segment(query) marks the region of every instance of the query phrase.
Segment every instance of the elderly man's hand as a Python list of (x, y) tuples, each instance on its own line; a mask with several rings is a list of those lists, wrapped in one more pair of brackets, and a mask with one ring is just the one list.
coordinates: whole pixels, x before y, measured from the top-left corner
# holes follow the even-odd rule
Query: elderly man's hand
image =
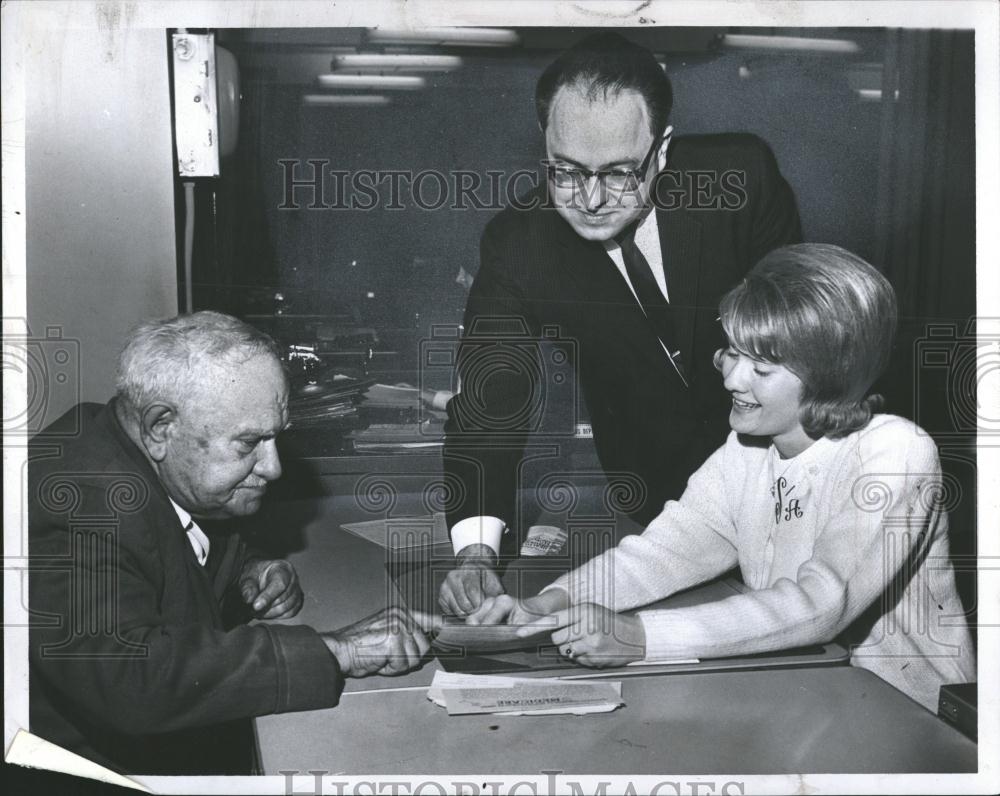
[(245, 565), (239, 584), (243, 600), (251, 606), (258, 619), (285, 619), (295, 616), (302, 607), (304, 598), (294, 567), (287, 560), (278, 559), (274, 560), (252, 560)]
[(353, 624), (331, 633), (320, 634), (327, 646), (337, 659), (341, 670), (345, 676), (362, 677), (373, 674), (388, 675), (399, 675), (419, 665), (431, 645), (424, 631), (430, 632), (430, 627), (423, 628), (405, 609), (393, 605)]
[(458, 566), (447, 574), (439, 592), (439, 604), (444, 613), (459, 616), (466, 616), (476, 611), (487, 598), (503, 594), (505, 590), (495, 569), (495, 559), (491, 550), (484, 545), (471, 545), (461, 551), (457, 558)]

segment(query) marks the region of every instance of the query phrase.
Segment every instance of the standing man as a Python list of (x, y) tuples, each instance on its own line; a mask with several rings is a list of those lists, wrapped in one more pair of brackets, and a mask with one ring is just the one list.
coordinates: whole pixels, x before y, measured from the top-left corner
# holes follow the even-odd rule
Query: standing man
[(304, 599), (293, 565), (284, 560), (265, 560), (251, 553), (237, 534), (214, 521), (249, 516), (259, 509), (267, 485), (282, 474), (274, 439), (287, 423), (288, 385), (273, 340), (235, 318), (210, 311), (141, 325), (126, 344), (120, 359), (116, 397), (106, 405), (81, 404), (32, 441), (29, 469), (30, 597), (30, 731), (62, 747), (110, 768), (133, 774), (253, 774), (254, 744), (250, 716), (336, 706), (346, 677), (400, 673), (418, 664), (429, 644), (405, 611), (389, 608), (339, 631), (322, 633), (304, 625), (248, 624), (227, 617), (225, 607), (240, 604), (256, 618), (275, 621), (297, 615)]
[(496, 571), (502, 536), (515, 520), (518, 477), (526, 443), (544, 411), (546, 380), (541, 356), (529, 365), (509, 353), (529, 339), (552, 337), (570, 341), (575, 373), (589, 412), (596, 447), (604, 472), (629, 475), (636, 491), (628, 513), (643, 525), (659, 513), (665, 501), (680, 496), (688, 477), (726, 437), (728, 407), (712, 355), (722, 342), (716, 311), (719, 300), (767, 251), (802, 238), (795, 200), (767, 145), (748, 133), (675, 138), (668, 120), (672, 102), (671, 84), (651, 53), (615, 33), (598, 33), (566, 50), (542, 74), (536, 88), (537, 119), (545, 137), (547, 183), (495, 217), (482, 235), (480, 267), (468, 301), (458, 363), (462, 389), (448, 405), (445, 471), (461, 488), (448, 514), (457, 565), (442, 584), (439, 603), (446, 612), (464, 615), (503, 589)]

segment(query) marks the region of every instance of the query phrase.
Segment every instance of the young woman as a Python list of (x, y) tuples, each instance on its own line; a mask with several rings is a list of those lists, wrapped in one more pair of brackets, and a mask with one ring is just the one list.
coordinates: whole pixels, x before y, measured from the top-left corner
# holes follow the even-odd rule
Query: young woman
[[(641, 536), (632, 536), (518, 605), (507, 595), (489, 599), (468, 621), (475, 623), (506, 621), (559, 627), (551, 637), (565, 655), (587, 666), (623, 665), (629, 661), (741, 655), (826, 642), (839, 635), (850, 647), (852, 664), (869, 669), (931, 710), (936, 710), (939, 685), (976, 679), (974, 653), (948, 555), (947, 516), (941, 508), (942, 480), (935, 443), (919, 428), (901, 417), (873, 414), (881, 398), (867, 393), (887, 364), (896, 322), (895, 296), (889, 283), (868, 263), (835, 245), (805, 244), (782, 248), (766, 256), (722, 302), (719, 315), (729, 342), (714, 360), (732, 397), (731, 435), (691, 478), (680, 500), (670, 502)], [(738, 564), (749, 592), (716, 602), (686, 608), (639, 611), (634, 617), (616, 613), (645, 605), (719, 575)]]

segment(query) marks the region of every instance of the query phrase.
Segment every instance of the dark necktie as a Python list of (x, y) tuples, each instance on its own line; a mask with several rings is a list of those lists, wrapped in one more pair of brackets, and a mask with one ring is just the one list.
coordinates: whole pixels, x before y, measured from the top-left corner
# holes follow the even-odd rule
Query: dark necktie
[(635, 242), (635, 237), (638, 221), (625, 229), (615, 239), (620, 247), (627, 274), (644, 312), (651, 323), (655, 332), (671, 358), (678, 374), (687, 387), (688, 383), (682, 363), (674, 329), (673, 314), (670, 305), (659, 288), (648, 262)]

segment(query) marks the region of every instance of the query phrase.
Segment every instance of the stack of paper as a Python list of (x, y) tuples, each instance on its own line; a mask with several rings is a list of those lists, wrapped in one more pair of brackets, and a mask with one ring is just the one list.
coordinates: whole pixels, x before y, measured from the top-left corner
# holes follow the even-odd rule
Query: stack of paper
[(337, 374), (299, 385), (294, 389), (289, 401), (289, 427), (296, 430), (305, 429), (329, 429), (348, 430), (356, 427), (358, 414), (356, 406), (361, 400), (361, 395), (371, 383)]
[(429, 419), (422, 422), (400, 423), (372, 423), (367, 428), (355, 431), (346, 436), (352, 441), (352, 448), (357, 452), (376, 452), (389, 453), (442, 447), (444, 442), (444, 423), (434, 422)]
[(377, 383), (370, 386), (364, 394), (365, 403), (371, 405), (379, 407), (393, 407), (418, 409), (420, 405), (420, 392), (418, 388), (400, 385), (389, 385)]
[(341, 524), (341, 528), (353, 534), (376, 544), (384, 548), (396, 550), (445, 544), (450, 541), (445, 514), (439, 512), (428, 516), (391, 518)]
[(448, 418), (446, 413), (424, 405), (421, 399), (421, 393), (419, 389), (403, 385), (390, 385), (377, 383), (370, 386), (364, 394), (360, 410), (370, 424), (414, 424), (423, 419), (436, 420), (442, 422)]
[(609, 712), (624, 704), (621, 695), (621, 683), (604, 681), (597, 683), (575, 681), (569, 682), (555, 678), (522, 678), (484, 675), (470, 675), (437, 671), (427, 693), (428, 699), (447, 709), (449, 715), (474, 714), (493, 714), (507, 716), (568, 714), (579, 715)]
[(445, 650), (458, 650), (468, 653), (496, 652), (510, 650), (537, 648), (540, 641), (539, 637), (544, 635), (547, 639), (543, 643), (548, 644), (548, 636), (556, 627), (532, 627), (532, 634), (528, 636), (517, 635), (524, 625), (497, 624), (491, 625), (467, 625), (464, 620), (449, 617), (445, 617), (433, 641), (435, 647)]

